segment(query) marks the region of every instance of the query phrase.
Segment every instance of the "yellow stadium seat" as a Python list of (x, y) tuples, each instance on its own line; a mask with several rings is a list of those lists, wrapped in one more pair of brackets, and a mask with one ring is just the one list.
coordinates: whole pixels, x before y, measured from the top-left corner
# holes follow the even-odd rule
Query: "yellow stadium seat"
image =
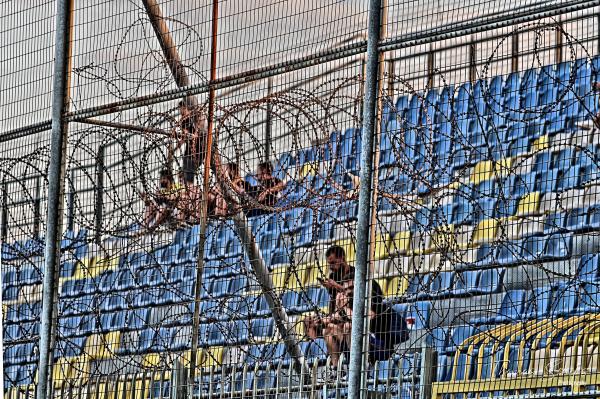
[(406, 290), (408, 286), (408, 280), (406, 276), (398, 276), (392, 278), (388, 280), (384, 294), (387, 297), (399, 297), (403, 295)]
[(90, 373), (90, 369), (89, 356), (86, 354), (77, 357), (69, 358), (71, 365), (71, 372), (70, 379), (76, 382), (83, 383), (88, 379)]
[(328, 265), (326, 261), (318, 261), (313, 263), (311, 268), (307, 273), (306, 282), (306, 286), (317, 285), (321, 285), (318, 281), (319, 278), (327, 278), (329, 275), (329, 269)]
[(491, 179), (493, 177), (494, 167), (494, 162), (490, 160), (485, 160), (487, 161), (482, 161), (476, 164), (473, 170), (471, 177), (471, 181), (475, 184)]
[(99, 347), (96, 358), (103, 359), (107, 359), (112, 358), (114, 354), (117, 350), (119, 346), (121, 337), (121, 331), (114, 331), (100, 336), (101, 344)]
[(287, 276), (288, 266), (282, 266), (280, 267), (276, 267), (272, 270), (271, 274), (273, 283), (273, 287), (276, 292), (280, 292), (284, 290), (287, 282)]
[(96, 258), (95, 261), (95, 268), (98, 274), (99, 274), (105, 271), (114, 269), (118, 268), (119, 262), (119, 256), (112, 256), (114, 257), (102, 258)]
[(75, 272), (73, 278), (78, 279), (88, 278), (91, 277), (95, 277), (99, 274), (98, 269), (96, 266), (96, 257), (88, 257), (76, 263)]
[(319, 171), (319, 163), (317, 162), (308, 162), (310, 163), (305, 163), (301, 168), (300, 173), (300, 177), (304, 177), (308, 175), (317, 175)]
[(435, 228), (431, 241), (431, 245), (435, 251), (444, 252), (449, 252), (454, 251), (457, 247), (456, 235), (455, 232), (454, 225), (443, 225)]
[(475, 230), (473, 238), (473, 242), (476, 246), (482, 243), (487, 243), (492, 242), (495, 238), (497, 234), (499, 225), (499, 219), (486, 219), (479, 222)]
[(307, 276), (310, 272), (311, 264), (306, 264), (302, 264), (289, 267), (289, 277), (287, 285), (287, 289), (296, 290), (303, 289), (307, 280)]
[(223, 357), (223, 353), (224, 347), (210, 347), (204, 351), (204, 355), (202, 361), (202, 367), (216, 367), (221, 366)]
[(384, 295), (386, 295), (388, 284), (388, 280), (384, 278), (379, 278), (381, 279), (375, 279), (375, 280), (379, 285), (381, 288)]
[(53, 383), (56, 388), (63, 386), (71, 378), (72, 370), (72, 366), (71, 362), (67, 359), (61, 357), (56, 360), (53, 365), (52, 370), (52, 379)]
[(160, 365), (162, 364), (164, 357), (165, 359), (164, 353), (150, 353), (143, 356), (142, 363), (142, 367), (144, 368), (151, 369), (155, 369)]
[(405, 254), (409, 251), (411, 239), (411, 231), (402, 231), (396, 233), (393, 238), (391, 243), (390, 250), (391, 253)]
[(550, 140), (548, 135), (545, 135), (541, 136), (535, 140), (533, 146), (532, 151), (536, 152), (538, 151), (542, 151), (549, 148), (550, 144)]
[(391, 234), (376, 234), (375, 238), (374, 249), (374, 260), (385, 259), (389, 257), (390, 253), (390, 248), (392, 247), (391, 242)]
[(540, 192), (531, 192), (522, 197), (519, 201), (516, 216), (525, 216), (534, 215), (539, 213), (540, 199)]
[(494, 165), (494, 169), (497, 176), (505, 176), (511, 173), (512, 170), (513, 158), (509, 157), (508, 158), (504, 158), (497, 161)]

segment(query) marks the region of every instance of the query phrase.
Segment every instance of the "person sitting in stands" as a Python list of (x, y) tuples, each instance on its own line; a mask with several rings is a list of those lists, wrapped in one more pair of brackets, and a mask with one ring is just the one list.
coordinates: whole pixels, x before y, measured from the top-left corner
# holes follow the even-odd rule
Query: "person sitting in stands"
[(181, 224), (188, 224), (192, 225), (200, 223), (201, 219), (201, 194), (200, 187), (192, 181), (191, 182), (186, 179), (185, 172), (183, 169), (179, 171), (178, 176), (179, 184), (181, 188), (177, 191), (179, 196), (177, 205), (176, 216), (177, 221)]
[[(252, 191), (252, 186), (241, 178), (238, 164), (234, 163), (226, 163), (224, 170), (228, 181), (223, 184), (227, 184), (226, 190), (229, 187), (231, 190), (230, 194), (235, 194), (239, 203), (243, 208), (245, 201), (245, 197), (248, 192)], [(226, 216), (230, 214), (228, 207), (229, 202), (222, 191), (224, 188), (217, 184), (215, 189), (216, 199), (216, 205), (215, 214), (218, 216)], [(232, 212), (236, 212), (238, 210), (233, 208)]]
[(185, 182), (193, 183), (195, 179), (196, 173), (199, 167), (203, 163), (206, 152), (206, 143), (207, 139), (206, 120), (204, 113), (199, 110), (190, 110), (183, 99), (179, 104), (180, 120), (180, 126), (183, 139), (178, 143), (177, 149), (185, 145), (182, 161)]
[(178, 192), (172, 175), (170, 171), (165, 169), (160, 171), (159, 184), (159, 189), (155, 194), (151, 195), (147, 193), (139, 193), (146, 207), (144, 219), (144, 224), (147, 229), (154, 229), (169, 219), (173, 212), (177, 204), (178, 198)]
[[(329, 248), (326, 253), (326, 259), (330, 269), (329, 279), (319, 281), (329, 291), (330, 299), (327, 316), (309, 316), (304, 319), (305, 331), (309, 338), (314, 339), (320, 336), (324, 337), (330, 358), (332, 367), (329, 372), (331, 377), (335, 377), (341, 353), (348, 353), (351, 342), (351, 325), (353, 285), (355, 269), (346, 262), (345, 252), (342, 247), (335, 245)], [(393, 354), (394, 346), (408, 339), (408, 330), (405, 319), (399, 315), (388, 306), (383, 304), (383, 291), (376, 281), (372, 279), (371, 292), (371, 306), (368, 313), (370, 322), (369, 327), (369, 358), (371, 362), (386, 360)]]
[(257, 185), (252, 187), (251, 191), (255, 200), (259, 206), (251, 211), (248, 216), (253, 216), (272, 212), (270, 208), (274, 207), (277, 201), (278, 195), (283, 189), (285, 185), (281, 180), (273, 176), (273, 168), (270, 162), (263, 162), (258, 165), (257, 176)]

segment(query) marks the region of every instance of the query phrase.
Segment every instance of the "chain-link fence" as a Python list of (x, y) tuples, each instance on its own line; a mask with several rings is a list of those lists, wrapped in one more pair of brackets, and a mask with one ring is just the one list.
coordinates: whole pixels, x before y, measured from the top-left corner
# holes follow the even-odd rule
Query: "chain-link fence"
[(600, 41), (599, 1), (511, 2), (370, 1), (330, 1), (276, 2), (116, 0), (103, 2), (59, 0), (0, 4), (3, 40), (0, 169), (0, 229), (2, 245), (3, 376), (5, 397), (173, 398), (304, 397), (460, 398), (465, 397), (592, 397), (597, 394), (600, 332), (600, 206), (598, 201)]

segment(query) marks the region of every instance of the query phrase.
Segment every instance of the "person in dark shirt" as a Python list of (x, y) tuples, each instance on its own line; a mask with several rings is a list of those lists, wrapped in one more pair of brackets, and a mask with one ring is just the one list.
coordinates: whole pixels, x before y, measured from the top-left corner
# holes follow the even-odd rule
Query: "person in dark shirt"
[[(313, 339), (321, 335), (325, 340), (331, 360), (332, 368), (336, 369), (341, 353), (348, 353), (351, 342), (351, 326), (353, 285), (355, 269), (346, 262), (345, 252), (342, 247), (334, 245), (327, 250), (326, 257), (330, 270), (329, 278), (320, 282), (330, 292), (330, 303), (328, 309), (328, 315), (324, 317), (308, 317), (304, 319), (306, 334)], [(405, 320), (388, 306), (384, 304), (384, 298), (381, 286), (373, 279), (371, 285), (371, 305), (369, 311), (369, 358), (371, 362), (385, 360), (392, 356), (395, 345), (408, 340), (408, 329)]]
[(182, 160), (182, 165), (185, 181), (189, 183), (194, 183), (196, 172), (204, 160), (206, 152), (206, 142), (207, 138), (206, 123), (206, 119), (203, 112), (199, 110), (190, 110), (184, 101), (179, 102), (180, 120), (180, 126), (183, 138), (180, 142), (178, 146), (185, 145)]
[(263, 162), (258, 165), (257, 176), (257, 185), (250, 188), (250, 193), (254, 199), (255, 203), (259, 206), (249, 212), (247, 216), (255, 216), (272, 212), (269, 208), (275, 207), (279, 192), (282, 191), (285, 185), (281, 180), (273, 176), (273, 168), (270, 162)]

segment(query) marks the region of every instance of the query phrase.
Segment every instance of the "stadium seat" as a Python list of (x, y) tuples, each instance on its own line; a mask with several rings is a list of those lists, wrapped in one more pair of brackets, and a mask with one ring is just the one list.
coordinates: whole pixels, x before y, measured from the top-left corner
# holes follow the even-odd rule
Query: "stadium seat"
[(405, 318), (409, 329), (420, 329), (429, 328), (429, 321), (431, 309), (431, 303), (427, 301), (422, 301), (410, 304), (406, 310), (406, 314)]
[(505, 293), (499, 310), (496, 316), (484, 317), (472, 320), (476, 325), (491, 324), (514, 323), (519, 322), (524, 307), (527, 294), (526, 290), (510, 290)]
[(560, 283), (553, 298), (551, 309), (551, 315), (554, 317), (563, 317), (571, 315), (576, 312), (579, 293), (579, 284)]
[(549, 286), (543, 286), (545, 287), (534, 288), (529, 294), (524, 310), (523, 317), (527, 319), (542, 319), (547, 317), (550, 313), (554, 295), (553, 288)]
[(586, 282), (597, 282), (600, 278), (600, 256), (597, 254), (586, 254), (581, 257), (577, 270), (576, 277), (579, 281)]

